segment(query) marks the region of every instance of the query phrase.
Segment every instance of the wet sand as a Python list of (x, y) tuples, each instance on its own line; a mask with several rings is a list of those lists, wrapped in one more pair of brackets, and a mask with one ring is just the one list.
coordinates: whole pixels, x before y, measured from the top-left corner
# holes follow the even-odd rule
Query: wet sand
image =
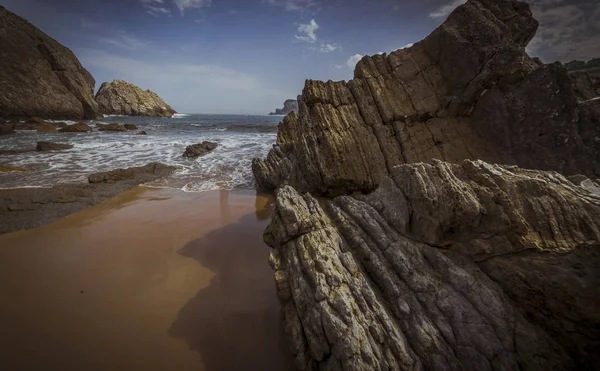
[(105, 202), (42, 227), (0, 236), (0, 291), (2, 295), (0, 310), (0, 363), (5, 370), (199, 370), (214, 371), (237, 370), (293, 370), (284, 339), (273, 276), (267, 261), (268, 248), (262, 240), (262, 233), (268, 222), (269, 197), (251, 192), (223, 192), (185, 193), (177, 191), (135, 188)]

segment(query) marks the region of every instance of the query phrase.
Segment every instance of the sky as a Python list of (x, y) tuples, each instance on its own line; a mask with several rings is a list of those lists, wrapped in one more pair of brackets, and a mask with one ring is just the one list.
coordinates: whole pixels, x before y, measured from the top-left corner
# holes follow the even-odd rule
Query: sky
[[(285, 99), (294, 98), (301, 93), (305, 79), (332, 80), (347, 80), (352, 78), (354, 66), (362, 56), (391, 51), (404, 47), (422, 39), (443, 22), (451, 11), (466, 0), (131, 0), (0, 0), (0, 4), (28, 20), (50, 36), (71, 49), (96, 79), (96, 89), (102, 82), (122, 79), (156, 92), (178, 112), (206, 113), (263, 114), (281, 107)], [(541, 25), (536, 37), (527, 49), (530, 55), (540, 57), (544, 62), (586, 60), (600, 56), (600, 7), (597, 0), (530, 0), (535, 15)]]

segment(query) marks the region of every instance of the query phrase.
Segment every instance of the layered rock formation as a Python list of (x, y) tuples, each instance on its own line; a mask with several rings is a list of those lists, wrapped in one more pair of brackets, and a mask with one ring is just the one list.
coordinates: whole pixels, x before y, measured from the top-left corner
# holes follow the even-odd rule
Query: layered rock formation
[(432, 164), (408, 164), (397, 166), (376, 191), (368, 195), (343, 196), (320, 203), (308, 194), (303, 196), (287, 185), (279, 189), (273, 219), (265, 234), (265, 241), (274, 248), (270, 260), (275, 272), (278, 294), (283, 304), (286, 330), (299, 370), (505, 370), (590, 369), (599, 362), (600, 332), (599, 292), (600, 278), (600, 196), (576, 186), (556, 173), (541, 172), (468, 161), (458, 165), (436, 161)]
[(114, 80), (116, 81), (103, 83), (96, 95), (96, 100), (99, 106), (99, 109), (102, 114), (109, 114), (135, 116), (172, 117), (176, 112), (155, 93), (149, 90), (143, 90), (136, 86), (127, 82), (120, 80)]
[(357, 64), (354, 80), (347, 82), (307, 81), (299, 102), (299, 115), (289, 114), (279, 129), (277, 144), (266, 160), (254, 160), (253, 169), (260, 186), (270, 189), (284, 182), (302, 190), (325, 194), (342, 194), (349, 191), (372, 191), (393, 167), (400, 164), (437, 159), (453, 162), (469, 159), (482, 159), (492, 163), (515, 164), (523, 167), (558, 171), (568, 175), (580, 173), (600, 177), (600, 139), (598, 125), (600, 118), (600, 100), (592, 100), (592, 79), (575, 84), (561, 63), (542, 65), (525, 53), (525, 47), (534, 35), (538, 25), (526, 4), (509, 1), (471, 1), (455, 10), (443, 25), (422, 41), (409, 48), (364, 58)]
[(47, 119), (94, 119), (98, 114), (98, 107), (94, 99), (95, 79), (80, 63), (74, 54), (70, 50), (53, 39), (22, 18), (0, 6), (0, 92), (0, 117), (22, 119), (36, 116)]
[(289, 99), (284, 102), (284, 107), (281, 109), (276, 109), (276, 111), (269, 114), (270, 115), (286, 115), (292, 112), (298, 112), (299, 109), (297, 100), (296, 100)]
[(578, 60), (574, 60), (565, 64), (565, 67), (570, 71), (579, 71), (588, 73), (591, 75), (600, 76), (600, 58), (594, 58), (586, 62)]
[[(346, 82), (307, 81), (299, 105), (299, 114), (290, 113), (279, 127), (277, 143), (266, 159), (254, 159), (253, 170), (259, 186), (278, 190), (273, 219), (263, 237), (273, 249), (270, 258), (284, 312), (285, 329), (299, 370), (498, 370), (593, 369), (600, 361), (600, 288), (600, 182), (594, 179), (600, 176), (600, 100), (595, 100), (599, 81), (584, 74), (570, 74), (560, 63), (544, 65), (524, 52), (537, 27), (528, 6), (517, 1), (470, 0), (451, 14), (447, 21), (422, 42), (390, 54), (366, 57), (357, 64), (354, 81)], [(316, 199), (306, 192), (326, 197)]]
[(195, 158), (206, 154), (212, 151), (218, 147), (218, 143), (214, 142), (205, 141), (198, 144), (191, 145), (186, 147), (186, 149), (183, 154), (183, 157), (190, 158)]

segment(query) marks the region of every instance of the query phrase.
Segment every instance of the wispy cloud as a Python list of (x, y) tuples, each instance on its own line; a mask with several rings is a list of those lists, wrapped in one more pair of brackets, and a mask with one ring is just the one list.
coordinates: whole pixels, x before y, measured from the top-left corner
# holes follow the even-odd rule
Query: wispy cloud
[(452, 1), (446, 4), (441, 6), (434, 11), (430, 13), (429, 12), (429, 17), (435, 19), (444, 18), (448, 16), (455, 9), (459, 6), (465, 3), (468, 0), (452, 0)]
[(176, 7), (181, 11), (182, 15), (186, 9), (195, 8), (199, 9), (202, 8), (211, 6), (212, 0), (174, 0)]
[(325, 53), (337, 51), (341, 51), (341, 49), (342, 49), (340, 45), (327, 43), (323, 43), (320, 47), (320, 51)]
[(137, 50), (148, 45), (148, 42), (140, 39), (122, 30), (119, 30), (114, 37), (102, 38), (99, 40), (105, 43), (113, 45), (119, 47), (123, 49), (132, 50)]
[(288, 11), (305, 11), (316, 6), (317, 2), (310, 0), (263, 0), (268, 4), (281, 7)]
[(297, 31), (302, 35), (295, 35), (296, 39), (304, 42), (313, 43), (317, 42), (317, 37), (316, 32), (319, 28), (319, 26), (313, 18), (308, 24), (299, 24)]
[(357, 63), (363, 58), (363, 55), (357, 54), (355, 54), (348, 59), (346, 63), (348, 67), (348, 68), (353, 69), (355, 68)]

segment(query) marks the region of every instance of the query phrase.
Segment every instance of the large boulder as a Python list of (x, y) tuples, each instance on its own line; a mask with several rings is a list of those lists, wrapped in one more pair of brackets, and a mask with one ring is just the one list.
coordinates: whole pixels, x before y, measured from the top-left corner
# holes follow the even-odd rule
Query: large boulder
[(183, 155), (183, 157), (189, 158), (193, 158), (201, 156), (206, 154), (214, 150), (219, 144), (215, 142), (204, 141), (204, 142), (197, 144), (191, 145), (187, 147)]
[(124, 125), (117, 123), (112, 123), (108, 124), (95, 124), (98, 129), (98, 131), (104, 131), (123, 132), (128, 131), (128, 130)]
[(40, 125), (36, 127), (37, 132), (42, 133), (53, 133), (57, 132), (57, 127), (56, 125), (52, 123), (47, 122)]
[(260, 186), (271, 189), (283, 183), (318, 194), (342, 194), (353, 191), (372, 191), (393, 168), (400, 164), (438, 159), (456, 163), (466, 159), (482, 159), (489, 162), (518, 165), (524, 167), (558, 171), (567, 175), (579, 173), (595, 177), (594, 164), (600, 163), (600, 100), (581, 99), (581, 92), (595, 90), (592, 79), (574, 81), (560, 63), (544, 65), (526, 55), (525, 48), (539, 26), (526, 4), (514, 1), (472, 0), (456, 9), (443, 25), (422, 41), (409, 48), (397, 50), (391, 53), (364, 57), (356, 66), (353, 80), (336, 82), (307, 81), (299, 101), (299, 114), (289, 114), (279, 128), (277, 144), (265, 160), (256, 159), (253, 163), (254, 174)]
[(58, 130), (58, 131), (63, 133), (66, 132), (91, 132), (92, 128), (88, 125), (86, 123), (80, 122), (79, 123), (68, 125)]
[(106, 172), (96, 173), (89, 176), (88, 180), (90, 184), (107, 183), (114, 183), (126, 181), (137, 183), (144, 183), (170, 174), (177, 169), (174, 167), (159, 163), (150, 163), (141, 167), (135, 167), (124, 169), (119, 169)]
[(47, 119), (94, 119), (98, 113), (98, 108), (94, 98), (95, 81), (91, 74), (82, 66), (74, 54), (70, 50), (53, 39), (22, 18), (0, 6), (0, 68), (0, 116), (7, 118), (16, 118), (20, 119), (38, 116)]
[(149, 90), (143, 90), (136, 86), (122, 80), (116, 80), (112, 82), (106, 82), (102, 84), (96, 95), (96, 99), (101, 113), (106, 114), (137, 116), (172, 117), (176, 112), (155, 93)]
[(41, 141), (37, 143), (36, 150), (39, 151), (49, 151), (64, 150), (73, 148), (73, 144), (61, 143), (49, 142), (45, 141)]
[(265, 233), (265, 241), (273, 248), (270, 259), (283, 309), (286, 332), (299, 369), (304, 370), (559, 370), (591, 369), (600, 362), (600, 313), (598, 309), (600, 250), (600, 197), (572, 183), (559, 174), (467, 161), (459, 165), (435, 161), (431, 164), (407, 164), (396, 166), (376, 191), (368, 195), (343, 196), (319, 201), (288, 186), (278, 189), (273, 218)]

